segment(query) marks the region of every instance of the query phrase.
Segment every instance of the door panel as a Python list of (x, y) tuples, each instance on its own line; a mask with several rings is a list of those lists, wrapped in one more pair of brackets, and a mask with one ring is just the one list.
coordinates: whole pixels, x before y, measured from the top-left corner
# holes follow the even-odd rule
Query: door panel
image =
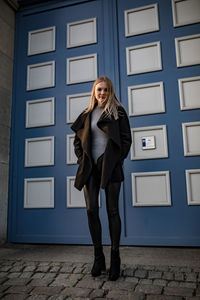
[[(10, 190), (10, 200), (9, 237), (10, 241), (24, 242), (91, 243), (88, 227), (83, 193), (76, 190), (73, 185), (77, 166), (73, 151), (73, 134), (70, 126), (80, 110), (76, 103), (80, 103), (81, 111), (88, 103), (93, 82), (98, 76), (105, 74), (115, 81), (110, 65), (115, 58), (110, 58), (104, 53), (109, 49), (114, 49), (113, 42), (114, 37), (112, 17), (108, 18), (107, 13), (113, 6), (112, 2), (99, 0), (70, 5), (66, 4), (61, 8), (56, 6), (53, 10), (48, 6), (40, 11), (31, 10), (19, 12), (17, 16), (14, 86), (14, 101), (12, 121), (12, 170)], [(100, 214), (102, 219), (104, 242), (109, 242), (107, 221), (104, 196), (101, 191), (100, 202)]]
[[(181, 111), (179, 99), (178, 82), (179, 78), (198, 76), (200, 70), (198, 65), (193, 66), (193, 62), (189, 59), (187, 50), (192, 48), (194, 53), (199, 47), (193, 43), (188, 49), (178, 50), (181, 55), (185, 56), (189, 66), (180, 68), (177, 62), (177, 54), (175, 46), (175, 38), (185, 36), (196, 35), (200, 29), (199, 24), (174, 28), (173, 24), (171, 1), (158, 1), (155, 5), (147, 1), (119, 1), (118, 6), (120, 75), (121, 98), (129, 112), (133, 141), (130, 160), (126, 160), (125, 165), (126, 180), (124, 186), (125, 234), (124, 243), (138, 245), (199, 245), (199, 207), (188, 206), (187, 199), (185, 171), (189, 169), (199, 169), (200, 163), (198, 156), (188, 157), (184, 156), (183, 146), (182, 123), (187, 122), (199, 121), (199, 110)], [(198, 123), (190, 135), (192, 148), (200, 146), (194, 146), (195, 140), (198, 136), (197, 131)], [(160, 97), (164, 102), (162, 110), (158, 111), (157, 101), (155, 99)], [(165, 138), (159, 134), (158, 129), (163, 127), (167, 128)], [(163, 85), (163, 92), (160, 96), (158, 90), (151, 88), (159, 85)], [(145, 138), (150, 138), (150, 142), (154, 139), (154, 144), (144, 146)], [(198, 177), (199, 171), (197, 171), (193, 184)], [(162, 156), (162, 144), (164, 153)], [(176, 5), (177, 0), (172, 2)], [(197, 191), (197, 186), (193, 191)]]
[[(199, 187), (200, 164), (199, 133), (199, 70), (199, 21), (190, 9), (186, 15), (184, 11), (191, 0), (158, 1), (152, 4), (149, 0), (100, 0), (86, 1), (82, 0), (43, 5), (19, 10), (16, 17), (15, 56), (13, 83), (13, 99), (9, 210), (9, 241), (14, 242), (91, 244), (83, 195), (73, 187), (77, 166), (73, 150), (74, 134), (70, 128), (71, 124), (90, 99), (90, 92), (95, 78), (105, 74), (113, 81), (117, 95), (128, 112), (133, 140), (131, 150), (124, 164), (125, 180), (121, 188), (119, 205), (122, 222), (122, 231), (121, 242), (125, 245), (151, 245), (200, 246), (199, 217), (200, 210)], [(110, 243), (104, 191), (100, 191), (100, 216), (102, 221), (103, 243)], [(193, 5), (199, 5), (192, 0)]]

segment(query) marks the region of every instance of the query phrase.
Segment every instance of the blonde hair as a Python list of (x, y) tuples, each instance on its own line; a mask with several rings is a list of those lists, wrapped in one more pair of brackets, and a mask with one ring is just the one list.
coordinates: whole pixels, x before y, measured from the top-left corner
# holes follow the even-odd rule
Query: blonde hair
[(93, 85), (91, 93), (91, 97), (90, 102), (85, 112), (86, 113), (91, 111), (94, 109), (96, 102), (97, 104), (97, 100), (95, 97), (95, 91), (96, 85), (100, 83), (100, 82), (104, 82), (107, 84), (108, 92), (108, 99), (105, 106), (103, 111), (105, 112), (107, 117), (111, 118), (113, 116), (115, 120), (119, 118), (118, 113), (118, 106), (122, 106), (122, 105), (115, 95), (114, 88), (112, 81), (107, 77), (106, 76), (102, 76), (95, 80), (94, 84)]

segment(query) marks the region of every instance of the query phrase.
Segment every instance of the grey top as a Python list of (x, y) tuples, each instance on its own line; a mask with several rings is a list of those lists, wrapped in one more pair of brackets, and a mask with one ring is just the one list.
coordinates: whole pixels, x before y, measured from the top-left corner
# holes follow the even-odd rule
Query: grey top
[(95, 163), (96, 163), (98, 158), (105, 152), (105, 150), (107, 143), (107, 137), (105, 133), (97, 126), (97, 123), (102, 113), (104, 108), (96, 106), (96, 107), (93, 111), (91, 117), (91, 126), (92, 140), (91, 149), (93, 158)]

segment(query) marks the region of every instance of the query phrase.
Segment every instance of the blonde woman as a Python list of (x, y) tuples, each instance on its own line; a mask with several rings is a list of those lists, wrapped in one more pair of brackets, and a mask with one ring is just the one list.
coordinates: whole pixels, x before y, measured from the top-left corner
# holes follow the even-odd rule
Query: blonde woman
[(115, 95), (114, 88), (111, 80), (106, 77), (100, 77), (94, 83), (91, 94), (91, 99), (87, 109), (82, 112), (73, 124), (71, 128), (75, 133), (74, 148), (78, 161), (79, 166), (77, 172), (75, 182), (75, 187), (80, 191), (83, 187), (87, 211), (89, 228), (94, 247), (94, 263), (90, 274), (95, 277), (100, 275), (106, 269), (102, 243), (101, 224), (99, 216), (98, 196), (100, 188), (105, 189), (107, 211), (109, 224), (109, 229), (111, 241), (111, 265), (109, 271), (109, 280), (117, 280), (120, 275), (120, 257), (119, 252), (121, 229), (121, 223), (118, 206), (120, 189), (121, 183), (124, 179), (123, 168), (123, 160), (127, 157), (131, 144), (131, 133), (128, 118), (125, 110), (120, 102)]

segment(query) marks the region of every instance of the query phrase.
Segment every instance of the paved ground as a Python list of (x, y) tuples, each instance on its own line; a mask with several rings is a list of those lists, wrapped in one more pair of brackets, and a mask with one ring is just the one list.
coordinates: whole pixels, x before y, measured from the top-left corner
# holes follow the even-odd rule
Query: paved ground
[[(24, 300), (22, 299), (36, 300), (87, 299), (97, 299), (150, 300), (200, 300), (200, 248), (168, 248), (146, 247), (121, 247), (122, 270), (120, 278), (115, 282), (108, 281), (106, 273), (95, 279), (91, 277), (90, 272), (93, 260), (93, 250), (91, 246), (42, 245), (20, 245), (8, 244), (0, 246), (0, 299)], [(106, 256), (107, 266), (109, 268), (109, 257), (110, 247), (104, 247)]]

